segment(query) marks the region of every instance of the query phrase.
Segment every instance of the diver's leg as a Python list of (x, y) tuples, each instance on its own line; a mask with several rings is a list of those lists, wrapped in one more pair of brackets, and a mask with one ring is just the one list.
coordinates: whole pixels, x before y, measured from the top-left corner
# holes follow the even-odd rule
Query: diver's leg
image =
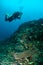
[(7, 21), (7, 15), (5, 15), (5, 21)]

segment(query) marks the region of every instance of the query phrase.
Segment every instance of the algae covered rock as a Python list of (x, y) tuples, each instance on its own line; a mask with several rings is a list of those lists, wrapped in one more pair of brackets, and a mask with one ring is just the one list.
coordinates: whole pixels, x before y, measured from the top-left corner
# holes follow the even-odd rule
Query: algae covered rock
[[(16, 62), (17, 65), (19, 64), (21, 65), (22, 64), (22, 65), (29, 65), (30, 62), (30, 65), (40, 65), (40, 64), (42, 65), (43, 64), (43, 19), (39, 19), (39, 20), (32, 20), (32, 21), (28, 21), (28, 22), (24, 23), (21, 25), (20, 26), (16, 32), (12, 34), (11, 37), (6, 40), (3, 43), (1, 43), (1, 45), (0, 45), (0, 53), (2, 53), (2, 54), (0, 54), (0, 58), (2, 58), (2, 59), (0, 60), (1, 62), (3, 61), (4, 62), (6, 61), (6, 62), (11, 62), (12, 61), (13, 63)], [(4, 57), (5, 54), (7, 57)], [(3, 57), (6, 59), (3, 59)], [(19, 57), (19, 58), (18, 57)], [(17, 58), (18, 58), (18, 59)]]
[(15, 46), (15, 51), (20, 52), (22, 52), (26, 49), (24, 49), (23, 45), (17, 43)]

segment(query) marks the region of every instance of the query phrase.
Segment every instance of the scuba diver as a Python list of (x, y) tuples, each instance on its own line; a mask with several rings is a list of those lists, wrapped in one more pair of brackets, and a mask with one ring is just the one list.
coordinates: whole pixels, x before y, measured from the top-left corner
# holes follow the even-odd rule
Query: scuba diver
[(11, 16), (5, 15), (5, 21), (9, 21), (10, 22), (17, 19), (21, 19), (21, 17), (23, 13), (18, 11), (12, 14), (14, 15)]

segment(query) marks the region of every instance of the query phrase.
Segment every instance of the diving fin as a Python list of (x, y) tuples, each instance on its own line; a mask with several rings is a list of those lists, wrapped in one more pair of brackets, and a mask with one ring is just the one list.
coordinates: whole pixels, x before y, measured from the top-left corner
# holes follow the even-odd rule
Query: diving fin
[(11, 15), (7, 14), (5, 16), (5, 21), (7, 21), (10, 16)]

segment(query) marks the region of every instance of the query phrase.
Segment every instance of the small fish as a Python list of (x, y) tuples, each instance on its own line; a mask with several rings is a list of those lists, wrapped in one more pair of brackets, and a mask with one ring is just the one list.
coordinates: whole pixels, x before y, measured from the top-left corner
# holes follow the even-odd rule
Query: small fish
[(18, 12), (18, 11), (14, 13), (13, 12), (12, 16), (5, 15), (5, 21), (7, 21), (12, 22), (12, 21), (17, 19), (21, 19), (21, 17), (23, 13), (22, 12)]

